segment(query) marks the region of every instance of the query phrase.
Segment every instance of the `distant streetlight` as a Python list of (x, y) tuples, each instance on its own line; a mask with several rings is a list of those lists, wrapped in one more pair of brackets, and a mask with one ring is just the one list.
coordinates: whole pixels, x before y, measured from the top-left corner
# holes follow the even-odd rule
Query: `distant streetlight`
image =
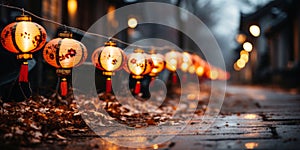
[(239, 33), (236, 37), (236, 41), (241, 44), (245, 42), (246, 40), (246, 35), (240, 33), (240, 35)]
[(238, 67), (236, 62), (235, 64), (234, 62), (234, 66), (233, 66), (235, 71), (240, 71), (242, 69)]
[(248, 51), (246, 52), (251, 52), (253, 48), (253, 45), (249, 42), (245, 42), (243, 45), (244, 50)]
[(128, 27), (132, 28), (136, 28), (136, 27), (138, 23), (137, 19), (132, 17), (133, 18), (129, 18), (128, 21)]
[(237, 67), (241, 68), (241, 69), (245, 67), (246, 63), (243, 59), (239, 59), (236, 64), (237, 64)]
[(74, 16), (77, 10), (78, 5), (77, 4), (77, 0), (68, 0), (67, 4), (68, 6), (68, 11), (71, 16)]
[(260, 34), (260, 27), (256, 25), (251, 25), (249, 28), (250, 33), (255, 37), (258, 37)]
[(246, 62), (248, 62), (249, 58), (249, 53), (247, 51), (243, 50), (240, 52), (240, 59), (242, 59)]

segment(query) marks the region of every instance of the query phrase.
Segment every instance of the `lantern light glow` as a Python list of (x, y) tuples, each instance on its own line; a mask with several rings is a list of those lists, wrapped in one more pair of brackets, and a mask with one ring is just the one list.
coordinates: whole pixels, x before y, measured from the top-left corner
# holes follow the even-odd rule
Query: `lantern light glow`
[(250, 33), (255, 37), (258, 37), (260, 34), (260, 27), (256, 25), (251, 25), (249, 28)]
[(133, 29), (134, 27), (135, 29), (138, 24), (138, 22), (136, 18), (132, 17), (133, 18), (129, 18), (128, 21), (128, 27), (132, 28)]
[(253, 45), (249, 42), (245, 42), (243, 45), (244, 50), (248, 51), (246, 52), (251, 52), (253, 48)]

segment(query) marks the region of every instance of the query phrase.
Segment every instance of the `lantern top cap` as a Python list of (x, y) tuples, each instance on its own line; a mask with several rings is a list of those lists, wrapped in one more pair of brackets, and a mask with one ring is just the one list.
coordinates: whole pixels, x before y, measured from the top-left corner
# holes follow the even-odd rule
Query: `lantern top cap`
[(58, 32), (58, 37), (63, 38), (72, 38), (73, 36), (72, 32), (68, 31), (63, 31), (59, 33)]
[(157, 54), (156, 50), (153, 49), (148, 52), (151, 54)]
[(15, 20), (18, 21), (31, 21), (32, 19), (30, 16), (26, 15), (19, 15), (21, 16), (17, 16)]
[(143, 50), (139, 48), (137, 49), (136, 50), (135, 48), (134, 53), (144, 53), (144, 50)]
[(116, 42), (115, 42), (111, 40), (110, 40), (106, 42), (105, 41), (105, 46), (116, 46)]

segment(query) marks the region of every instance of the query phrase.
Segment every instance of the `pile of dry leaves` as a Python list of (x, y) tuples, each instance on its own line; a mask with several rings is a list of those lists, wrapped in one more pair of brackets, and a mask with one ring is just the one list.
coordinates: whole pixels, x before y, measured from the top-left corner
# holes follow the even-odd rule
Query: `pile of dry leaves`
[[(88, 98), (83, 95), (65, 100), (54, 98), (46, 98), (42, 96), (35, 96), (30, 98), (23, 102), (15, 102), (1, 103), (0, 108), (0, 143), (7, 144), (17, 143), (18, 144), (25, 145), (36, 144), (44, 142), (49, 143), (57, 142), (66, 143), (73, 135), (84, 134), (93, 134), (88, 125), (101, 125), (103, 126), (111, 124), (115, 121), (128, 126), (139, 128), (148, 126), (165, 124), (168, 120), (172, 120), (172, 113), (176, 110), (182, 108), (184, 109), (189, 106), (189, 102), (183, 103), (178, 106), (178, 100), (168, 98), (164, 99), (161, 97), (154, 97), (155, 100), (142, 101), (135, 99), (125, 98), (117, 98), (113, 95), (103, 94), (99, 94), (99, 97), (95, 98)], [(199, 115), (203, 115), (205, 104), (201, 100), (201, 106), (194, 112)]]

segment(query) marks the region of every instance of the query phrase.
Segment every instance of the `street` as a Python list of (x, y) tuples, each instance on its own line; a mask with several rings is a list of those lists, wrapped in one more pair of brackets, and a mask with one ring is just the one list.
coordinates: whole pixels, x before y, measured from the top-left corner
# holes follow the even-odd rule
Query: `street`
[[(300, 133), (300, 94), (293, 90), (288, 91), (275, 88), (255, 86), (228, 85), (226, 95), (220, 114), (207, 131), (200, 133), (196, 132), (201, 122), (201, 115), (196, 115), (184, 129), (179, 125), (163, 126), (169, 129), (164, 132), (151, 131), (151, 135), (137, 132), (130, 135), (122, 134), (123, 131), (118, 130), (114, 130), (115, 133), (105, 133), (107, 129), (115, 127), (104, 127), (99, 137), (93, 133), (74, 134), (69, 137), (67, 143), (54, 144), (44, 143), (31, 148), (42, 148), (46, 146), (50, 148), (63, 149), (129, 149), (107, 141), (112, 141), (119, 144), (132, 142), (132, 145), (146, 142), (148, 140), (152, 140), (156, 138), (161, 139), (171, 139), (161, 144), (155, 144), (150, 147), (138, 149), (298, 149)], [(150, 130), (146, 128), (143, 130)]]

